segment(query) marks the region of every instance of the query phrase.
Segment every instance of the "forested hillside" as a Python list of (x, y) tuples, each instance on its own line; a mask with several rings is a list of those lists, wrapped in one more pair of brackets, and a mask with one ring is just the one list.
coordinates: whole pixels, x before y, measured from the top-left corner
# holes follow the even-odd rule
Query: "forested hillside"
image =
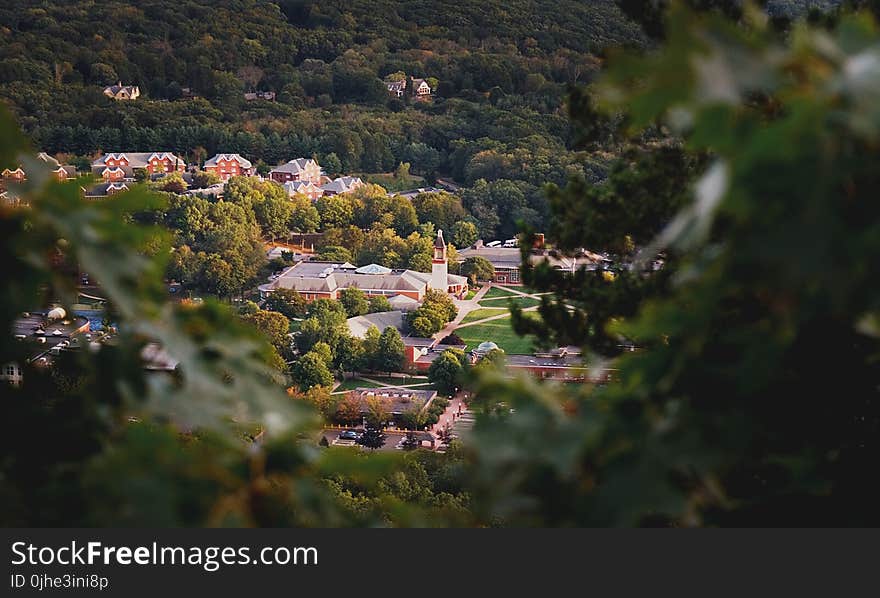
[[(567, 150), (570, 136), (562, 102), (568, 85), (589, 81), (600, 64), (593, 52), (611, 43), (642, 43), (638, 27), (624, 18), (611, 0), (596, 2), (426, 2), (314, 2), (247, 0), (219, 3), (206, 0), (128, 2), (42, 2), (14, 0), (0, 8), (0, 91), (38, 146), (48, 151), (87, 155), (98, 151), (168, 149), (196, 158), (219, 151), (237, 151), (270, 165), (299, 155), (338, 156), (345, 171), (387, 171), (402, 161), (410, 161), (414, 173), (432, 175), (439, 170), (470, 183), (479, 178), (561, 182), (575, 159)], [(433, 102), (416, 104), (390, 97), (381, 78), (399, 72), (433, 82)], [(118, 103), (102, 95), (103, 86), (119, 81), (140, 86), (141, 100)], [(277, 102), (243, 100), (244, 91), (276, 91)]]

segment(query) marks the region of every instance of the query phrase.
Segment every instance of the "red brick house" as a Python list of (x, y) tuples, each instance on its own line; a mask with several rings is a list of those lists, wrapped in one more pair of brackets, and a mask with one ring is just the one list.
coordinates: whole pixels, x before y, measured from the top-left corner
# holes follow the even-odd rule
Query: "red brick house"
[[(68, 165), (63, 165), (57, 160), (44, 152), (40, 152), (37, 156), (37, 159), (45, 163), (48, 167), (51, 173), (57, 180), (62, 181), (74, 178), (76, 177), (76, 171), (75, 167)], [(16, 169), (5, 169), (2, 173), (2, 178), (6, 181), (18, 183), (27, 180), (27, 176), (23, 166), (19, 165)]]
[(14, 170), (8, 168), (3, 170), (2, 175), (3, 179), (12, 182), (21, 182), (25, 180), (26, 176), (24, 170), (20, 167), (18, 167)]
[(104, 178), (108, 177), (119, 177), (115, 169), (120, 169), (124, 172), (121, 180), (134, 180), (136, 170), (144, 170), (149, 175), (176, 172), (183, 173), (186, 169), (186, 162), (171, 152), (132, 152), (130, 153), (115, 153), (105, 154), (92, 162), (92, 171), (94, 175), (110, 180), (118, 180), (114, 178)]
[(233, 153), (231, 154), (218, 154), (206, 161), (204, 165), (204, 171), (216, 174), (224, 183), (234, 176), (251, 176), (254, 171), (252, 163), (238, 154)]

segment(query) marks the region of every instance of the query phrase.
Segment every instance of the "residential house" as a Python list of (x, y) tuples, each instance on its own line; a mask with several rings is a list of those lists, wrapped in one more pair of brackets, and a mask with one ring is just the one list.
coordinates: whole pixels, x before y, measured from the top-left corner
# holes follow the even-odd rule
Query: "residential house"
[(274, 181), (283, 184), (289, 181), (307, 181), (320, 186), (322, 174), (321, 169), (317, 162), (313, 159), (305, 158), (299, 158), (290, 161), (275, 168), (269, 172), (269, 178)]
[(105, 96), (107, 96), (115, 100), (119, 100), (123, 101), (128, 100), (136, 100), (140, 95), (140, 91), (138, 86), (123, 85), (119, 81), (117, 84), (106, 87), (103, 92)]
[(77, 175), (75, 166), (69, 165), (62, 165), (58, 160), (44, 152), (37, 153), (37, 158), (48, 165), (52, 174), (60, 181), (68, 180), (76, 177)]
[(128, 191), (129, 188), (125, 182), (104, 182), (95, 185), (89, 188), (83, 188), (85, 197), (88, 198), (102, 198), (114, 195), (121, 192)]
[(310, 200), (315, 201), (324, 194), (324, 190), (310, 181), (288, 181), (283, 184), (284, 189), (291, 197), (296, 194), (302, 194), (307, 196)]
[(343, 176), (326, 183), (321, 186), (324, 195), (336, 195), (352, 191), (365, 184), (359, 177)]
[(126, 180), (130, 181), (135, 179), (135, 172), (140, 170), (145, 171), (149, 177), (158, 174), (176, 172), (184, 173), (187, 165), (185, 161), (171, 152), (132, 152), (128, 153), (114, 153), (104, 154), (92, 162), (92, 173), (107, 182), (118, 182)]
[(432, 90), (430, 86), (427, 83), (425, 79), (419, 79), (413, 78), (412, 81), (411, 92), (413, 96), (420, 97), (430, 97)]
[[(71, 179), (76, 177), (76, 167), (69, 165), (62, 165), (58, 160), (44, 152), (40, 152), (36, 156), (38, 160), (45, 163), (51, 174), (61, 181)], [(21, 164), (14, 169), (6, 169), (1, 172), (4, 181), (15, 183), (20, 183), (28, 179), (24, 168)]]
[(21, 166), (18, 166), (15, 170), (9, 168), (2, 170), (2, 176), (5, 181), (16, 183), (23, 182), (26, 178), (25, 172)]
[(235, 176), (251, 176), (254, 171), (252, 163), (235, 152), (229, 154), (217, 154), (205, 162), (204, 167), (204, 171), (214, 173), (224, 182)]
[(389, 93), (393, 96), (398, 98), (402, 98), (405, 92), (406, 86), (406, 79), (398, 81), (390, 81), (386, 82), (386, 86)]

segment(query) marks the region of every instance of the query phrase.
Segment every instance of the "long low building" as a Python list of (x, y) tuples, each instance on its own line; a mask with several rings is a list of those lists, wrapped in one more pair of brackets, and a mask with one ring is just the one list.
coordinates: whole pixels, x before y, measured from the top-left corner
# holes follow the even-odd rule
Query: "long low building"
[(466, 277), (448, 273), (446, 248), (441, 230), (438, 235), (433, 248), (432, 273), (426, 273), (403, 269), (391, 269), (375, 264), (357, 267), (349, 263), (340, 263), (315, 261), (302, 261), (288, 268), (259, 288), (262, 299), (278, 289), (294, 289), (309, 301), (322, 298), (338, 299), (341, 291), (348, 288), (358, 288), (369, 296), (385, 296), (391, 300), (397, 297), (401, 303), (407, 299), (418, 302), (423, 301), (427, 289), (441, 290), (461, 298), (469, 291)]
[(92, 174), (106, 182), (119, 182), (125, 180), (134, 180), (136, 170), (143, 170), (149, 175), (163, 173), (178, 172), (183, 173), (186, 169), (186, 162), (181, 158), (170, 152), (164, 151), (156, 152), (124, 152), (103, 154), (91, 163)]
[[(486, 259), (493, 265), (495, 272), (492, 282), (500, 284), (511, 284), (518, 285), (522, 284), (520, 273), (522, 258), (520, 249), (515, 247), (489, 247), (479, 243), (475, 246), (459, 250), (459, 256), (462, 261), (470, 257), (478, 256)], [(535, 265), (546, 259), (553, 268), (565, 271), (573, 271), (585, 266), (589, 267), (598, 263), (603, 260), (602, 256), (589, 252), (585, 252), (581, 255), (576, 257), (558, 256), (552, 255), (548, 250), (534, 250), (530, 256), (530, 262)]]
[[(340, 291), (352, 287), (359, 288), (368, 296), (385, 296), (391, 298), (399, 295), (415, 301), (422, 301), (431, 281), (432, 274), (402, 269), (394, 270), (374, 264), (361, 267), (356, 267), (348, 263), (313, 261), (302, 261), (288, 268), (271, 281), (259, 287), (262, 299), (277, 289), (294, 289), (309, 301), (322, 298), (338, 299)], [(447, 291), (458, 296), (467, 291), (467, 281), (465, 277), (449, 274), (447, 278)]]
[(375, 401), (394, 418), (398, 417), (410, 411), (423, 412), (438, 395), (437, 391), (431, 390), (423, 390), (395, 387), (383, 387), (379, 388), (357, 388), (349, 392), (348, 396), (351, 400), (356, 401), (362, 414), (367, 415), (370, 410), (370, 402)]

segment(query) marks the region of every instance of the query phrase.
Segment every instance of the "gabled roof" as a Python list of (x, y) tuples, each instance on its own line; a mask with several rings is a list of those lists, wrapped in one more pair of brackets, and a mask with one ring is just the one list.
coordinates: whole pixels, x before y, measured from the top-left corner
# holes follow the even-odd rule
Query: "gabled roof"
[(112, 158), (117, 161), (125, 158), (128, 162), (129, 168), (145, 168), (150, 161), (155, 157), (163, 161), (167, 159), (175, 163), (186, 165), (185, 161), (174, 154), (170, 152), (165, 151), (163, 152), (142, 152), (120, 153), (110, 153), (104, 154), (92, 162), (92, 168), (98, 168), (105, 165), (107, 160)]
[(317, 166), (317, 162), (315, 160), (308, 158), (298, 158), (276, 167), (270, 172), (287, 172), (296, 174), (303, 171), (311, 164)]
[(332, 181), (321, 186), (321, 189), (330, 192), (339, 194), (348, 192), (363, 184), (363, 181), (358, 177), (343, 176), (345, 177), (340, 177)]
[(406, 81), (405, 80), (401, 81), (392, 81), (386, 82), (387, 88), (390, 91), (400, 91), (406, 88)]
[(321, 189), (310, 181), (287, 181), (283, 186), (289, 195), (293, 195), (297, 193), (305, 193), (309, 192), (320, 191)]
[(100, 197), (107, 196), (112, 191), (126, 191), (130, 188), (123, 182), (113, 182), (109, 183), (101, 183), (88, 188), (84, 188), (86, 198), (87, 197)]
[(358, 338), (364, 338), (367, 331), (371, 326), (375, 326), (381, 331), (388, 327), (393, 327), (399, 329), (403, 328), (403, 313), (400, 311), (391, 311), (387, 312), (380, 312), (354, 317), (347, 320), (347, 326), (352, 336)]
[(392, 270), (377, 264), (369, 264), (356, 269), (355, 272), (358, 274), (390, 274)]
[(36, 155), (38, 159), (51, 165), (52, 166), (59, 167), (61, 166), (58, 160), (44, 152), (41, 152)]
[(107, 87), (103, 90), (105, 94), (110, 94), (114, 95), (114, 96), (123, 91), (132, 94), (137, 93), (139, 96), (139, 87), (137, 86), (116, 84)]
[(220, 160), (230, 161), (234, 161), (238, 162), (239, 166), (243, 168), (251, 168), (253, 163), (236, 153), (221, 153), (214, 156), (206, 161), (204, 165), (206, 167), (213, 166), (217, 166)]

